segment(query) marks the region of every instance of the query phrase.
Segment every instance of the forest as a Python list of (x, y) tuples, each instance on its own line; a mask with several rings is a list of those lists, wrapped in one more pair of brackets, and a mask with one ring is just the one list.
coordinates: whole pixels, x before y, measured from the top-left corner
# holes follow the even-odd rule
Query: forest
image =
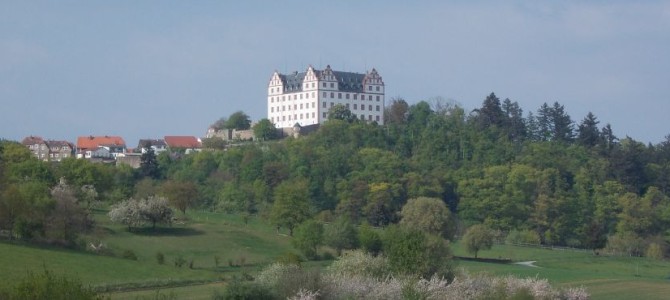
[[(384, 125), (359, 121), (344, 107), (335, 108), (326, 123), (310, 135), (231, 144), (222, 149), (209, 149), (191, 154), (149, 152), (143, 156), (141, 168), (91, 163), (85, 160), (69, 159), (56, 163), (38, 161), (23, 145), (10, 141), (0, 142), (0, 227), (6, 238), (59, 244), (76, 247), (80, 242), (77, 236), (95, 226), (87, 212), (93, 207), (120, 207), (131, 199), (158, 199), (177, 209), (177, 214), (148, 221), (149, 225), (178, 218), (189, 209), (202, 209), (243, 215), (247, 218), (263, 218), (288, 234), (305, 221), (334, 222), (343, 218), (352, 223), (381, 227), (401, 222), (403, 206), (413, 199), (438, 198), (448, 207), (450, 224), (445, 237), (461, 236), (467, 227), (481, 223), (503, 238), (511, 233), (525, 235), (542, 244), (591, 249), (607, 248), (624, 255), (645, 256), (651, 250), (659, 257), (670, 255), (670, 200), (667, 195), (670, 184), (670, 135), (660, 144), (645, 144), (628, 137), (617, 137), (610, 124), (603, 125), (591, 112), (581, 120), (574, 120), (558, 102), (524, 113), (518, 103), (491, 93), (478, 108), (468, 112), (458, 105), (441, 101), (422, 101), (412, 105), (401, 99), (394, 99), (387, 108)], [(131, 229), (144, 223), (119, 217)]]

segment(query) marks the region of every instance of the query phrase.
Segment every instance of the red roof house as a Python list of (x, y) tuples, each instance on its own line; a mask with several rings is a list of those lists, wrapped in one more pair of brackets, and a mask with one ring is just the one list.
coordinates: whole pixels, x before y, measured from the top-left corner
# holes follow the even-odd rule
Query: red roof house
[(164, 136), (164, 140), (168, 147), (172, 149), (193, 149), (193, 150), (201, 148), (201, 143), (196, 137), (192, 136)]

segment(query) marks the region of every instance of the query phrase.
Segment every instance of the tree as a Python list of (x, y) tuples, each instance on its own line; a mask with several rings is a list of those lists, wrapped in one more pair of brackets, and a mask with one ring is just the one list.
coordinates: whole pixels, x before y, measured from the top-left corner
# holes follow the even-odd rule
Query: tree
[(577, 141), (582, 145), (590, 148), (596, 145), (600, 142), (600, 131), (597, 126), (599, 122), (595, 116), (590, 111), (578, 127), (578, 134)]
[(172, 209), (170, 208), (166, 199), (162, 197), (151, 196), (146, 199), (141, 199), (139, 202), (139, 212), (141, 217), (152, 224), (152, 229), (155, 229), (157, 223), (171, 224), (173, 215)]
[(157, 158), (153, 149), (150, 145), (146, 145), (146, 151), (141, 155), (140, 160), (140, 169), (139, 167), (140, 174), (144, 177), (148, 177), (154, 179), (158, 179), (160, 176), (160, 171), (158, 163)]
[(245, 130), (249, 129), (251, 125), (251, 121), (248, 115), (245, 113), (241, 111), (237, 111), (229, 116), (228, 120), (225, 123), (225, 128), (230, 129), (241, 130)]
[(273, 223), (279, 228), (283, 226), (289, 229), (289, 235), (292, 236), (294, 228), (305, 220), (311, 215), (309, 205), (309, 192), (307, 180), (301, 178), (300, 180), (286, 181), (281, 183), (275, 188), (274, 197), (274, 202), (270, 216)]
[(382, 238), (379, 232), (366, 223), (361, 225), (358, 233), (358, 239), (360, 243), (361, 248), (367, 252), (376, 255), (382, 250)]
[(409, 106), (405, 100), (401, 98), (395, 98), (391, 100), (391, 104), (386, 115), (387, 123), (401, 125), (406, 123), (407, 121)]
[(181, 181), (169, 180), (164, 183), (161, 188), (161, 194), (169, 200), (170, 204), (179, 209), (184, 215), (187, 208), (194, 206), (197, 200), (198, 196), (198, 190), (196, 184), (190, 181)]
[(350, 123), (356, 120), (356, 116), (352, 114), (350, 110), (345, 106), (341, 104), (337, 104), (335, 105), (329, 109), (328, 118), (330, 120), (340, 120), (345, 121)]
[(402, 207), (401, 214), (402, 218), (400, 222), (402, 226), (422, 231), (431, 234), (442, 236), (448, 239), (453, 236), (453, 225), (454, 221), (450, 211), (442, 200), (436, 198), (420, 197), (419, 198), (409, 199), (407, 203)]
[(321, 223), (314, 220), (307, 220), (298, 226), (295, 230), (295, 235), (292, 242), (294, 246), (304, 254), (307, 258), (312, 259), (317, 258), (317, 251), (319, 246), (323, 244), (324, 230), (323, 226)]
[(117, 204), (113, 206), (108, 214), (112, 222), (122, 224), (128, 226), (128, 231), (132, 231), (132, 227), (138, 227), (142, 225), (144, 221), (140, 213), (139, 201), (131, 198)]
[(254, 133), (255, 138), (259, 140), (271, 140), (276, 139), (278, 135), (276, 128), (272, 122), (266, 118), (264, 118), (254, 125), (252, 129)]
[(451, 269), (451, 252), (446, 241), (440, 237), (428, 235), (421, 231), (393, 225), (387, 228), (383, 236), (383, 251), (389, 262), (390, 267), (396, 274), (417, 275), (425, 278), (429, 278), (434, 275), (441, 276), (450, 275)]
[(352, 223), (346, 216), (340, 216), (336, 221), (328, 225), (325, 229), (324, 238), (325, 244), (335, 249), (340, 256), (342, 249), (354, 249), (358, 247), (358, 233), (355, 226)]
[(481, 250), (486, 250), (490, 249), (493, 245), (493, 234), (489, 228), (480, 224), (470, 226), (463, 237), (463, 241), (468, 252), (474, 254), (475, 258), (477, 258), (478, 252)]
[(492, 92), (484, 101), (481, 108), (478, 110), (479, 112), (478, 120), (481, 127), (484, 128), (491, 126), (496, 126), (501, 128), (505, 125), (506, 121), (506, 117), (503, 112), (499, 98)]
[(89, 217), (89, 215), (78, 203), (76, 196), (76, 192), (62, 179), (60, 183), (51, 189), (51, 196), (55, 203), (53, 209), (48, 217), (46, 226), (47, 236), (63, 242), (69, 243), (74, 242), (79, 233), (88, 229), (92, 225), (92, 221)]

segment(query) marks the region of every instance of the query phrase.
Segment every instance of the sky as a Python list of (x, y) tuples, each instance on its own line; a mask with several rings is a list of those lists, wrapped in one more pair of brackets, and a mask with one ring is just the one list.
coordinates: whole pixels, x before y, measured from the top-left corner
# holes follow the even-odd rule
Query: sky
[(603, 126), (609, 122), (618, 138), (628, 136), (645, 143), (660, 143), (670, 132), (670, 1), (252, 1), (0, 1), (0, 138), (21, 141), (25, 136), (37, 135), (47, 139), (76, 141), (77, 136), (100, 135), (121, 135), (130, 147), (136, 147), (139, 138), (161, 138), (166, 135), (204, 135), (210, 124), (237, 111), (244, 111), (255, 121), (267, 116), (267, 85), (273, 72), (305, 71), (310, 64), (319, 70), (329, 64), (334, 70), (363, 73), (376, 67), (385, 82), (387, 100), (400, 97), (412, 104), (422, 100), (447, 99), (469, 110), (480, 107), (487, 95), (494, 91), (499, 98), (517, 101), (525, 112), (535, 112), (544, 103), (560, 102), (576, 123), (592, 111)]

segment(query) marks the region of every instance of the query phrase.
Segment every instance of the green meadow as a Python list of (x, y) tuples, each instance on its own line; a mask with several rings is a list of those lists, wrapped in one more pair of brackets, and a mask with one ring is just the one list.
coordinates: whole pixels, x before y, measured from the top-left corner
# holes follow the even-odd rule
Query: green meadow
[[(188, 212), (188, 221), (155, 230), (145, 229), (128, 232), (127, 228), (109, 222), (104, 211), (97, 211), (96, 216), (98, 230), (84, 237), (87, 241), (96, 244), (102, 243), (115, 256), (94, 254), (89, 252), (6, 243), (0, 243), (0, 282), (11, 285), (28, 272), (39, 272), (45, 269), (77, 277), (85, 283), (109, 292), (113, 299), (154, 298), (157, 294), (174, 296), (178, 298), (209, 299), (215, 291), (223, 289), (227, 280), (244, 273), (253, 274), (285, 253), (293, 251), (289, 237), (282, 232), (278, 235), (274, 227), (254, 217), (246, 224), (241, 216), (204, 212)], [(536, 267), (514, 264), (501, 264), (459, 260), (456, 267), (471, 273), (482, 273), (547, 278), (553, 286), (585, 286), (594, 299), (663, 299), (670, 295), (670, 262), (640, 258), (597, 256), (589, 251), (554, 250), (503, 245), (496, 245), (490, 250), (480, 252), (479, 256), (483, 258), (509, 258), (515, 262), (534, 261)], [(459, 243), (452, 243), (453, 253), (458, 256), (469, 256)], [(176, 267), (173, 262), (181, 256), (186, 262), (182, 267)], [(138, 260), (119, 257), (125, 252), (132, 252)], [(165, 256), (164, 264), (159, 264), (156, 257), (158, 251)], [(319, 262), (311, 265), (322, 266), (329, 262)]]

